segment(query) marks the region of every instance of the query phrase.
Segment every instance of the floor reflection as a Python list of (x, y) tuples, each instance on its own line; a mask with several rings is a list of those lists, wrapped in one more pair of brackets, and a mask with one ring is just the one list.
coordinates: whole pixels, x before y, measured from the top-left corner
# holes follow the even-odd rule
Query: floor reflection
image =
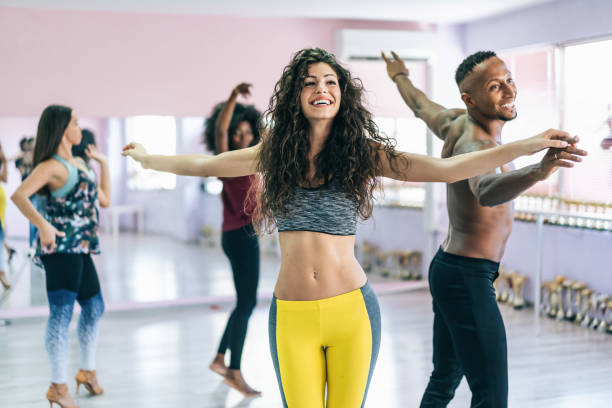
[[(182, 300), (203, 297), (230, 297), (235, 295), (230, 266), (221, 249), (195, 244), (187, 244), (167, 236), (149, 235), (122, 234), (114, 241), (110, 236), (101, 238), (101, 254), (94, 257), (100, 280), (104, 297), (107, 305)], [(0, 290), (0, 310), (16, 310), (33, 307), (46, 306), (46, 299), (44, 271), (32, 263), (26, 256), (25, 242), (14, 241), (13, 245), (19, 252), (9, 267), (9, 277), (13, 287), (8, 291)], [(261, 257), (260, 292), (271, 293), (280, 263), (278, 257), (265, 255)]]

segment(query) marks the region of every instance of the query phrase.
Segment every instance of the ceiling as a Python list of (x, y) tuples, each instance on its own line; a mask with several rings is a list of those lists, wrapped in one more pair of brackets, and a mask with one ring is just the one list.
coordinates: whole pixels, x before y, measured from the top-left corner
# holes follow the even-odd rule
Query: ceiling
[(436, 23), (462, 23), (540, 4), (553, 2), (558, 0), (372, 0), (310, 0), (306, 1), (276, 0), (51, 0), (0, 0), (0, 6), (43, 9), (103, 11), (206, 15), (265, 17), (326, 18), (405, 21)]

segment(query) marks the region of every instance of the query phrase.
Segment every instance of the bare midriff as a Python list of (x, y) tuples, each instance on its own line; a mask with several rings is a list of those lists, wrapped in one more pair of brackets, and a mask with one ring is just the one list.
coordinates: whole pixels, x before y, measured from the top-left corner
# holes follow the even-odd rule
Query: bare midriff
[(355, 236), (340, 236), (308, 231), (284, 231), (279, 233), (279, 240), (281, 252), (281, 266), (274, 293), (279, 300), (315, 300), (328, 298), (350, 292), (363, 286), (367, 280), (364, 272), (354, 254)]

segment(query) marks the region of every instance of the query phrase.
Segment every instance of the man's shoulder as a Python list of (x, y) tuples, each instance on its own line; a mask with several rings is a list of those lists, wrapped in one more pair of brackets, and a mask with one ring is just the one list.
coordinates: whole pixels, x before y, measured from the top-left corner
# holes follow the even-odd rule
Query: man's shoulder
[(461, 130), (463, 130), (458, 136), (455, 145), (455, 150), (459, 150), (462, 153), (481, 150), (498, 146), (499, 144), (494, 137), (490, 135), (483, 129), (467, 121), (466, 122), (466, 126)]
[(470, 129), (470, 125), (467, 114), (463, 114), (458, 116), (449, 123), (442, 153), (443, 153), (442, 157), (449, 157), (453, 155), (454, 151), (457, 146), (465, 143), (474, 138)]
[(468, 115), (466, 110), (460, 109), (448, 109), (443, 113), (446, 118), (446, 123), (449, 132), (454, 132), (461, 131), (466, 125), (468, 121)]

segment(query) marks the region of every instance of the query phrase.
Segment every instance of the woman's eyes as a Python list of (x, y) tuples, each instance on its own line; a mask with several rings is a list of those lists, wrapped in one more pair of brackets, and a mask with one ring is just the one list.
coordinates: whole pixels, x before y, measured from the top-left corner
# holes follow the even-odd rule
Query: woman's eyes
[[(316, 84), (315, 82), (311, 81), (307, 82), (305, 82), (304, 84), (305, 88), (307, 86), (315, 86)], [(332, 80), (330, 80), (326, 82), (326, 85), (337, 85), (336, 81)]]

